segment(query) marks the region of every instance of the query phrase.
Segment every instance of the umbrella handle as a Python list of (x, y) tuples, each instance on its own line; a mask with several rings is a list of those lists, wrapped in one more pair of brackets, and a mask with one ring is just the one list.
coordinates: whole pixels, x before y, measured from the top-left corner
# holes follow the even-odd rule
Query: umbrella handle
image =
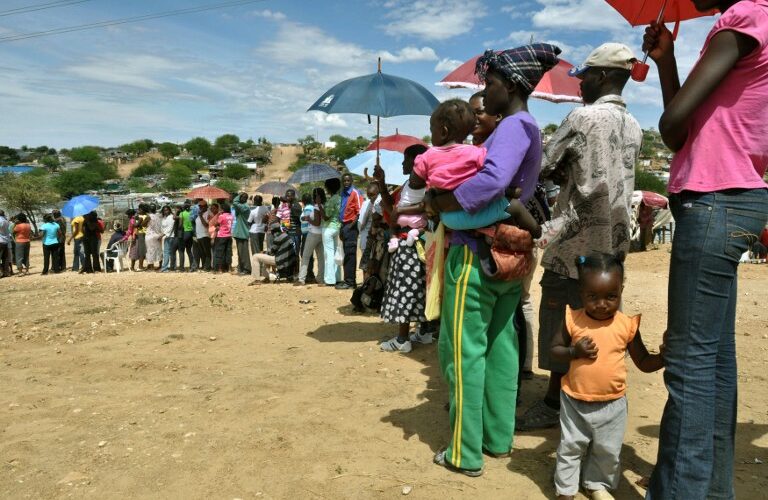
[[(631, 72), (631, 76), (634, 81), (641, 82), (645, 81), (650, 68), (647, 62), (649, 53), (647, 50), (643, 52), (642, 62), (635, 62), (632, 67)], [(667, 6), (669, 0), (664, 0), (656, 22), (658, 24), (662, 23)], [(677, 26), (674, 31), (677, 32)], [(679, 27), (679, 20), (677, 25)]]

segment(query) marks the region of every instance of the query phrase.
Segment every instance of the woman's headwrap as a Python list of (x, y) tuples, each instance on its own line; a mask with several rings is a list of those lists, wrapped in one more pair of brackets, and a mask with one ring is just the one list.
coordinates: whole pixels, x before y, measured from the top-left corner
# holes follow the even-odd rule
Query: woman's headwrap
[(528, 95), (532, 93), (544, 74), (558, 64), (559, 60), (557, 56), (562, 52), (559, 47), (545, 43), (536, 43), (506, 50), (497, 53), (488, 49), (477, 61), (475, 71), (481, 82), (485, 82), (488, 70), (493, 70), (499, 73), (506, 79), (513, 82)]

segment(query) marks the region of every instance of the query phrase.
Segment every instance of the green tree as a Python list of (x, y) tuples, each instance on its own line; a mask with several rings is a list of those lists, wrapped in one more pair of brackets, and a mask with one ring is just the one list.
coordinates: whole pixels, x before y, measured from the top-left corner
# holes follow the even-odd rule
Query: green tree
[(544, 134), (549, 135), (553, 134), (557, 129), (559, 127), (555, 124), (551, 123), (544, 127), (543, 132)]
[(259, 137), (257, 143), (250, 139), (245, 144), (245, 151), (244, 151), (248, 158), (255, 160), (260, 165), (270, 164), (272, 160), (272, 155), (273, 145), (264, 137)]
[(315, 140), (314, 136), (308, 135), (297, 140), (298, 144), (302, 147), (302, 152), (297, 155), (297, 159), (289, 166), (289, 170), (294, 171), (310, 163), (316, 162), (319, 163), (327, 163), (330, 159), (326, 151), (321, 143)]
[(160, 153), (165, 159), (169, 160), (176, 156), (180, 154), (180, 150), (179, 146), (173, 143), (169, 142), (165, 142), (158, 145), (157, 148)]
[(100, 160), (88, 161), (81, 169), (84, 169), (96, 173), (102, 181), (105, 180), (119, 178), (117, 168), (114, 164), (104, 162)]
[(120, 146), (119, 149), (127, 153), (135, 155), (141, 155), (145, 154), (154, 146), (154, 142), (149, 139), (140, 139), (124, 145)]
[(163, 186), (166, 190), (175, 191), (187, 188), (190, 184), (192, 173), (188, 168), (180, 164), (172, 164), (167, 170), (167, 174)]
[(197, 160), (185, 159), (175, 160), (170, 165), (178, 165), (176, 164), (182, 165), (189, 169), (193, 173), (195, 173), (206, 166), (205, 162)]
[(655, 192), (664, 195), (667, 193), (667, 186), (665, 182), (653, 174), (637, 168), (635, 170), (635, 189), (639, 190)]
[(0, 165), (15, 165), (19, 162), (20, 158), (16, 150), (7, 146), (0, 146)]
[(22, 174), (23, 176), (42, 177), (47, 177), (48, 175), (48, 171), (44, 168), (37, 167), (39, 168), (34, 168), (31, 170)]
[(226, 149), (218, 147), (212, 147), (207, 156), (206, 157), (209, 164), (213, 164), (220, 160), (224, 159), (230, 156), (229, 152)]
[(3, 174), (0, 178), (0, 198), (6, 208), (18, 212), (22, 212), (27, 216), (37, 234), (37, 215), (59, 200), (59, 195), (52, 187), (48, 176)]
[(332, 135), (329, 140), (336, 143), (336, 146), (328, 151), (329, 156), (338, 162), (342, 162), (345, 160), (354, 156), (365, 149), (371, 141), (361, 136), (353, 139), (340, 135)]
[(102, 187), (103, 183), (103, 179), (98, 172), (84, 168), (78, 168), (73, 170), (64, 171), (53, 181), (53, 185), (56, 190), (62, 197), (67, 198), (82, 194), (88, 191), (96, 190)]
[(236, 180), (229, 178), (221, 178), (216, 180), (215, 186), (228, 192), (229, 193), (236, 193), (241, 190), (240, 185)]
[(142, 178), (136, 177), (131, 177), (125, 182), (125, 186), (130, 192), (139, 193), (152, 192), (156, 190), (152, 188)]
[(51, 171), (57, 171), (60, 166), (60, 162), (58, 156), (54, 155), (48, 155), (42, 157), (38, 162), (43, 165)]
[(244, 165), (240, 164), (229, 164), (223, 169), (222, 176), (224, 177), (233, 179), (237, 180), (242, 179), (249, 177), (251, 173), (248, 168)]
[(148, 176), (161, 174), (163, 170), (164, 161), (159, 159), (150, 159), (146, 158), (141, 161), (139, 166), (131, 172), (130, 177), (133, 178), (139, 178)]
[(94, 146), (82, 146), (84, 147), (72, 148), (69, 152), (69, 156), (73, 161), (82, 162), (89, 162), (99, 160), (100, 156), (100, 149)]
[(234, 134), (224, 134), (216, 139), (214, 143), (215, 147), (231, 151), (238, 150), (239, 148), (240, 140), (238, 136)]
[(203, 137), (197, 137), (192, 139), (185, 144), (185, 148), (189, 154), (199, 157), (207, 158), (210, 154), (212, 146), (209, 140)]

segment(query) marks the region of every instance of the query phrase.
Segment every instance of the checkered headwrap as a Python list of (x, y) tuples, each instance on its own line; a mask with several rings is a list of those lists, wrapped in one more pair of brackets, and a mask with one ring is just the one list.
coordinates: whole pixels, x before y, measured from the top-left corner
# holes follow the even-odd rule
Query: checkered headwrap
[(485, 82), (487, 71), (492, 70), (496, 71), (509, 80), (513, 82), (527, 94), (532, 93), (544, 74), (558, 64), (559, 60), (557, 55), (561, 53), (561, 48), (545, 43), (536, 43), (498, 52), (487, 50), (477, 61), (475, 71), (481, 82)]

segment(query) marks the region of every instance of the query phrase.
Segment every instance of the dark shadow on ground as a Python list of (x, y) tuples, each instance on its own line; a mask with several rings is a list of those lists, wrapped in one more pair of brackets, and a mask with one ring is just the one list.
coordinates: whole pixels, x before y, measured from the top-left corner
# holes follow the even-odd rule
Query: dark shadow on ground
[(427, 346), (417, 345), (411, 353), (407, 354), (410, 358), (416, 359), (425, 364), (421, 371), (427, 378), (427, 384), (424, 390), (418, 397), (421, 401), (417, 406), (399, 409), (391, 409), (389, 415), (382, 418), (382, 422), (389, 423), (403, 430), (403, 439), (407, 441), (414, 435), (434, 452), (438, 451), (447, 444), (450, 434), (450, 430), (446, 405), (448, 401), (448, 390), (441, 374), (437, 354), (437, 347), (436, 342)]
[(390, 338), (393, 334), (394, 330), (392, 326), (382, 323), (375, 323), (356, 321), (322, 325), (312, 331), (306, 333), (307, 335), (316, 340), (322, 342), (369, 342), (383, 340)]

